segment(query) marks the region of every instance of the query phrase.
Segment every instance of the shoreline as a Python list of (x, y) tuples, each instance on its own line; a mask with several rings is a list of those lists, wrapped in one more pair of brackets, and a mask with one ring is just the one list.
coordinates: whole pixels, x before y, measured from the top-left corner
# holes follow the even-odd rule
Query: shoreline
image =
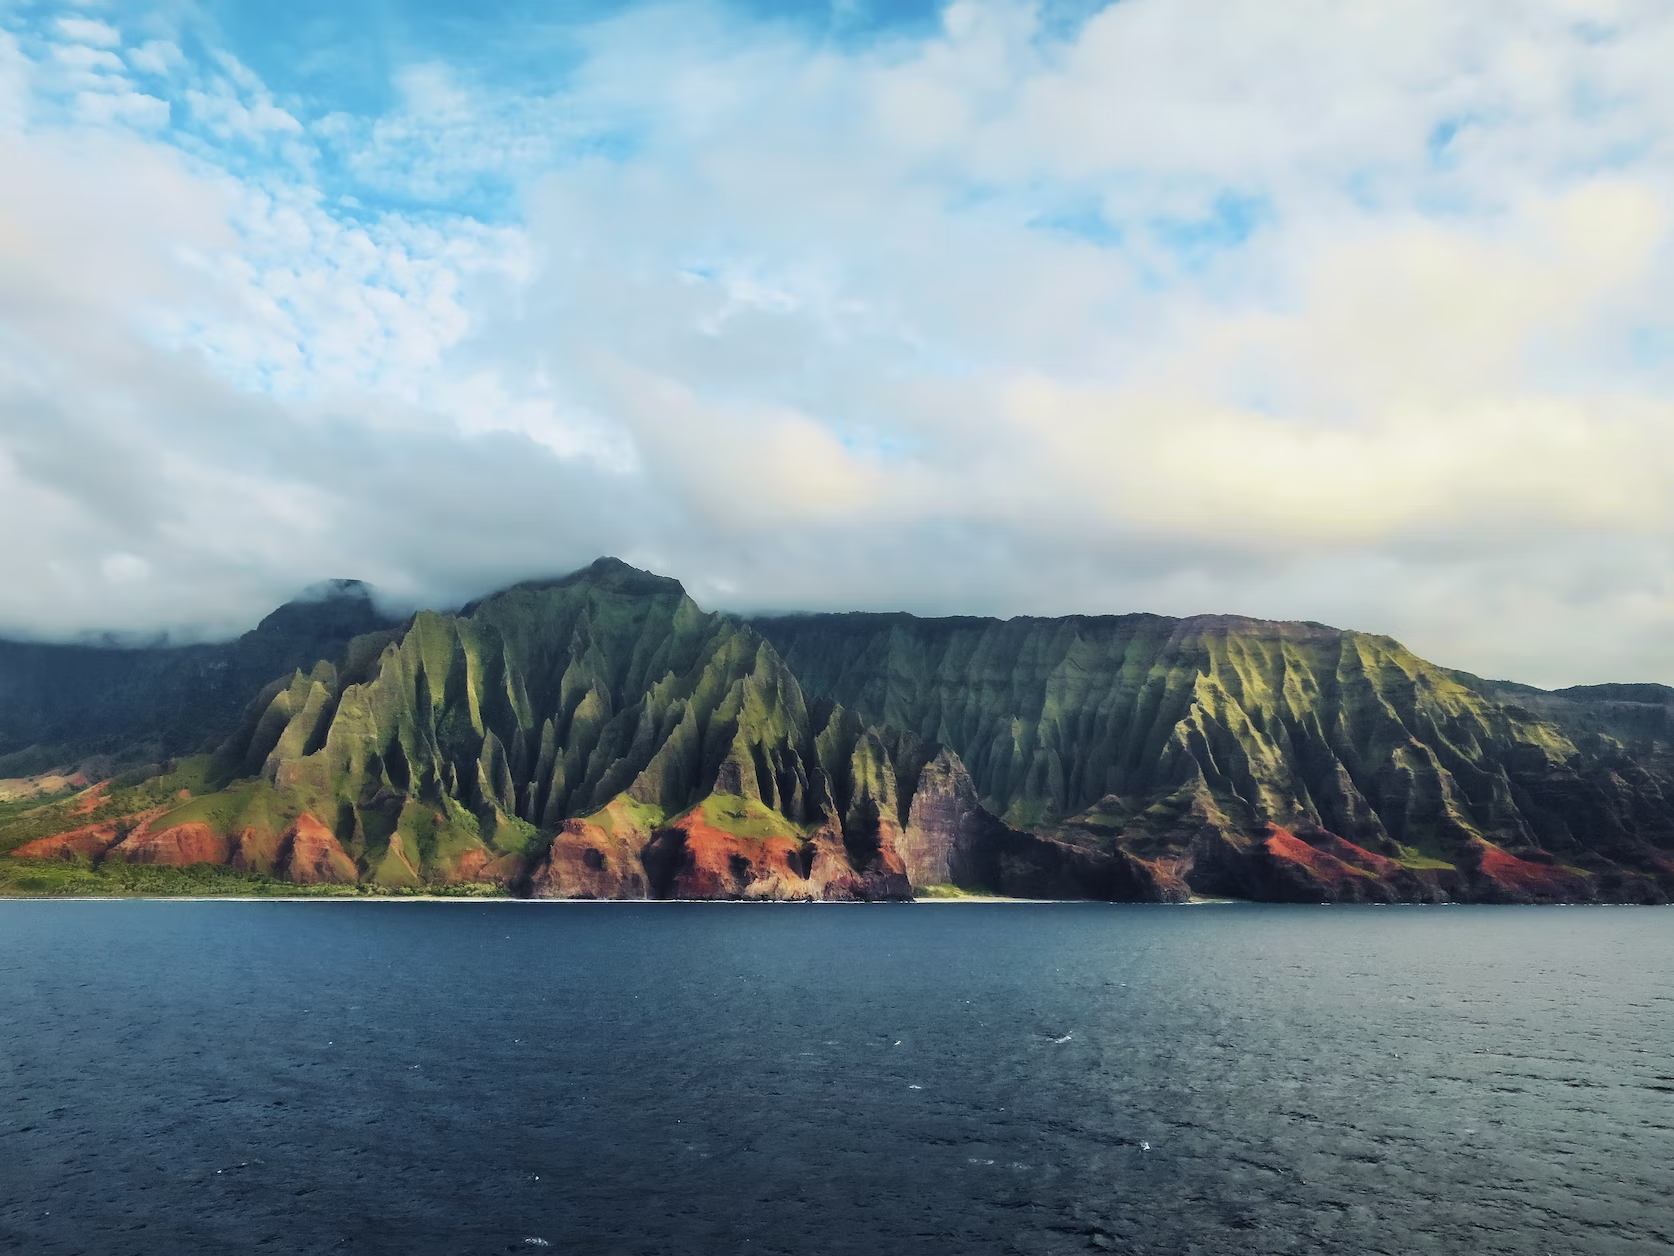
[(1110, 900), (1074, 899), (1040, 899), (976, 896), (965, 898), (927, 898), (868, 900), (835, 900), (710, 898), (629, 899), (605, 898), (542, 898), (501, 895), (171, 895), (0, 895), (0, 902), (230, 902), (279, 903), (443, 903), (466, 904), (501, 903), (540, 905), (630, 905), (695, 904), (752, 906), (765, 905), (815, 907), (826, 906), (897, 906), (930, 903), (1040, 904), (1097, 903), (1134, 906), (1184, 906), (1193, 904), (1116, 903)]
[(1582, 902), (1570, 903), (1276, 902), (1216, 897), (1194, 897), (1184, 902), (1144, 902), (1092, 899), (1042, 899), (990, 896), (947, 897), (935, 896), (901, 900), (710, 899), (527, 898), (508, 895), (260, 895), (36, 895), (0, 894), (0, 911), (6, 903), (94, 903), (117, 902), (178, 903), (368, 903), (517, 904), (539, 906), (699, 905), (810, 907), (871, 907), (933, 904), (1062, 906), (1096, 904), (1115, 907), (1160, 907), (1253, 906), (1304, 908), (1331, 907), (1358, 908), (1407, 907), (1449, 908), (1456, 907), (1532, 907), (1551, 908), (1674, 907), (1674, 904)]

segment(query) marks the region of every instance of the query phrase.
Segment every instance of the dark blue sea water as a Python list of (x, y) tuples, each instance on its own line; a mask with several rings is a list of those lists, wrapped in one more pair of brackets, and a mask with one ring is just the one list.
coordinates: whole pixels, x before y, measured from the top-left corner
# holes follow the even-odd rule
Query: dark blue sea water
[(0, 902), (0, 1250), (25, 1253), (1006, 1253), (1133, 1252), (1646, 1253), (1674, 1247), (1674, 913), (1660, 909), (1033, 905), (795, 906), (674, 904)]

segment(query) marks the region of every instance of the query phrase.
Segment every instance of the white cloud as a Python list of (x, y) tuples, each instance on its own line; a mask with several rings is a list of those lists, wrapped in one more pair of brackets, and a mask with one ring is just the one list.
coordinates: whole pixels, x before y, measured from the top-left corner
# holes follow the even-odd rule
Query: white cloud
[(69, 17), (60, 17), (54, 25), (63, 37), (76, 43), (102, 48), (118, 48), (122, 41), (120, 33), (115, 27), (96, 19)]
[(321, 140), (337, 152), (363, 186), (410, 201), (445, 203), (467, 199), (487, 185), (503, 185), (517, 180), (531, 169), (549, 166), (577, 126), (545, 96), (472, 92), (446, 64), (430, 62), (404, 67), (393, 76), (399, 107), (374, 119), (355, 118), (341, 113), (329, 116), (318, 130)]
[[(0, 157), (32, 190), (0, 210), (0, 527), (33, 523), (39, 547), (0, 558), (20, 627), (158, 627), (184, 606), (223, 626), (319, 575), (356, 574), (433, 601), (612, 551), (685, 577), (697, 594), (741, 606), (855, 605), (1004, 612), (1232, 610), (1390, 630), (1439, 661), (1539, 681), (1674, 676), (1674, 316), (1669, 315), (1673, 13), (1653, 4), (1369, 7), (1308, 0), (1281, 13), (1250, 0), (1123, 0), (1058, 41), (1022, 6), (960, 0), (934, 38), (843, 50), (701, 9), (639, 9), (589, 30), (575, 71), (529, 93), (435, 60), (398, 71), (391, 113), (314, 119), (231, 56), (185, 65), (173, 44), (130, 51), (127, 65), (167, 82), (149, 106), (90, 38), (52, 70), (83, 111), (76, 130), (12, 132)], [(389, 194), (439, 207), (429, 215), (333, 211), (320, 153), (339, 159), (360, 204)], [(486, 227), (459, 209), (497, 180), (524, 220)], [(193, 158), (134, 132), (171, 122), (166, 94)], [(44, 88), (14, 88), (18, 117)], [(113, 555), (145, 567), (115, 580)]]
[(257, 99), (248, 103), (239, 99), (228, 82), (224, 81), (211, 91), (188, 89), (184, 95), (194, 118), (212, 134), (224, 140), (261, 142), (274, 134), (301, 134), (302, 126), (294, 116), (268, 99)]
[(136, 71), (165, 79), (186, 65), (185, 57), (176, 43), (166, 40), (151, 40), (127, 53), (128, 64)]
[(118, 552), (106, 556), (100, 563), (100, 571), (108, 581), (114, 584), (128, 584), (145, 580), (150, 575), (151, 569), (150, 564), (136, 555)]
[(73, 74), (81, 76), (95, 76), (102, 72), (121, 72), (124, 68), (124, 63), (118, 55), (107, 50), (79, 44), (61, 44), (53, 48), (53, 57), (58, 64)]
[(143, 93), (128, 91), (90, 91), (76, 94), (74, 104), (76, 113), (88, 122), (99, 126), (121, 123), (148, 129), (156, 129), (167, 125), (170, 119), (170, 104), (166, 101)]
[(19, 47), (16, 37), (6, 30), (0, 29), (0, 131), (12, 131), (22, 128), (28, 111), (30, 64)]

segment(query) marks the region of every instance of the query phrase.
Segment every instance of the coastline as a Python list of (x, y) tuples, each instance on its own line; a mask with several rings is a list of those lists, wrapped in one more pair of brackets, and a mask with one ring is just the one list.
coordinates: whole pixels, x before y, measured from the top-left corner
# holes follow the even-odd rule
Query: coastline
[(331, 895), (36, 895), (0, 894), (0, 904), (65, 902), (88, 903), (125, 902), (182, 903), (372, 903), (519, 904), (537, 906), (705, 905), (807, 907), (876, 907), (920, 904), (1073, 905), (1097, 904), (1126, 907), (1194, 907), (1243, 905), (1303, 908), (1326, 907), (1365, 908), (1396, 907), (1532, 907), (1547, 908), (1674, 907), (1674, 903), (1659, 904), (1594, 902), (1562, 903), (1285, 902), (1217, 897), (1194, 897), (1184, 902), (1136, 902), (1096, 899), (1043, 899), (991, 896), (944, 897), (938, 896), (896, 900), (826, 900), (713, 898), (625, 899), (603, 898), (541, 898), (494, 895), (343, 894)]
[[(0, 895), (0, 902), (234, 902), (279, 903), (507, 903), (541, 905), (623, 905), (668, 904), (765, 905), (812, 907), (831, 906), (897, 906), (928, 903), (1060, 904), (1108, 901), (1076, 899), (1040, 899), (976, 896), (965, 898), (922, 898), (890, 900), (831, 900), (708, 898), (628, 899), (604, 898), (538, 898), (507, 895), (357, 895), (110, 895)], [(1125, 904), (1130, 905), (1191, 905), (1187, 904)]]

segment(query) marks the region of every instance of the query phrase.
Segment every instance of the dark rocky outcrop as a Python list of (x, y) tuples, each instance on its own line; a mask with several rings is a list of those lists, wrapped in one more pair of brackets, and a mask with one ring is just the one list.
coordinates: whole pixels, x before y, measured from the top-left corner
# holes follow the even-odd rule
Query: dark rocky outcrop
[(909, 877), (915, 885), (948, 884), (1012, 897), (1116, 899), (1122, 901), (1183, 901), (1190, 893), (1172, 873), (1126, 854), (1021, 831), (1004, 823), (981, 804), (968, 772), (956, 754), (944, 747), (921, 773), (900, 847)]

